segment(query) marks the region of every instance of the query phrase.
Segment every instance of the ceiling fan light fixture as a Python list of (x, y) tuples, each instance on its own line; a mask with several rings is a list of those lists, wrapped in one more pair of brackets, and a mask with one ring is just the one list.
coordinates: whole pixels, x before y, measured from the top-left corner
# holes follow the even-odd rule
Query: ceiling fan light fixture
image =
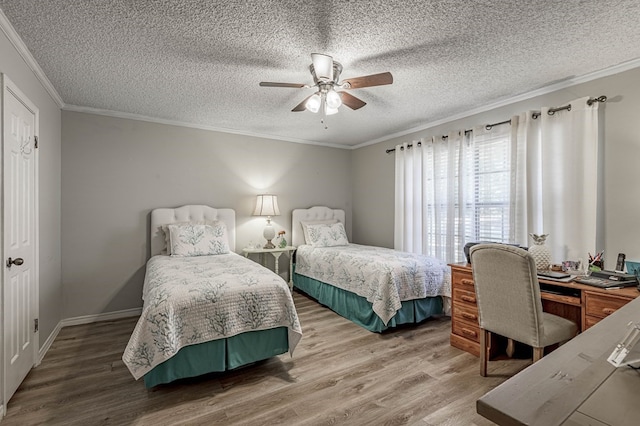
[(322, 102), (321, 97), (319, 93), (316, 93), (310, 97), (307, 101), (305, 105), (306, 109), (313, 113), (317, 113), (320, 109)]
[(342, 105), (342, 101), (339, 95), (336, 91), (332, 89), (327, 92), (326, 97), (327, 108), (330, 109), (335, 109), (337, 113), (337, 109)]
[(326, 103), (325, 114), (326, 115), (333, 115), (338, 113), (338, 108), (332, 108), (327, 104)]
[(313, 53), (312, 55), (311, 53), (312, 61), (315, 72), (317, 78), (322, 80), (333, 81), (333, 61), (332, 57), (324, 54)]

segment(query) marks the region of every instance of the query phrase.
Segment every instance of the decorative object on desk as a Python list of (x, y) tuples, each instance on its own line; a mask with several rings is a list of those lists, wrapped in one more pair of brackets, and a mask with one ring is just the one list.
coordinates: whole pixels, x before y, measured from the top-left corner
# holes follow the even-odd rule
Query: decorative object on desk
[(591, 271), (600, 271), (604, 269), (604, 260), (603, 253), (604, 255), (604, 250), (600, 252), (599, 252), (594, 256), (592, 256), (589, 252), (589, 266), (588, 270)]
[(287, 242), (284, 236), (287, 233), (283, 230), (282, 230), (278, 232), (278, 236), (279, 242), (278, 247), (280, 248), (284, 248), (287, 246)]
[(278, 216), (280, 213), (277, 201), (277, 196), (270, 194), (262, 194), (257, 196), (256, 205), (253, 215), (256, 216), (267, 216), (267, 224), (263, 232), (263, 236), (267, 241), (263, 248), (268, 249), (272, 249), (276, 246), (270, 241), (276, 236), (275, 230), (271, 224), (271, 216)]
[(562, 262), (562, 271), (573, 275), (578, 275), (582, 272), (581, 267), (582, 262), (580, 260), (576, 261), (567, 260)]
[(627, 272), (629, 274), (635, 275), (639, 280), (640, 282), (640, 262), (636, 261), (625, 261)]
[(534, 260), (538, 270), (545, 270), (549, 269), (550, 263), (551, 254), (549, 248), (545, 244), (546, 239), (549, 234), (540, 234), (530, 233), (529, 235), (531, 236), (534, 244), (528, 249)]

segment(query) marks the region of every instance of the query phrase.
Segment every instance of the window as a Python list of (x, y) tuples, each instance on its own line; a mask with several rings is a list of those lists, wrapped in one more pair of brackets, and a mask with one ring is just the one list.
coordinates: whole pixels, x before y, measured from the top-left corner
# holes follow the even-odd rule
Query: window
[[(463, 246), (470, 241), (514, 242), (513, 216), (515, 201), (512, 195), (515, 191), (513, 163), (514, 154), (509, 129), (481, 131), (479, 135), (468, 132), (461, 134), (450, 134), (448, 138), (425, 141), (418, 147), (404, 150), (405, 162), (411, 166), (402, 168), (402, 173), (414, 174), (413, 178), (405, 179), (407, 192), (402, 196), (404, 206), (410, 206), (412, 213), (405, 221), (420, 221), (419, 225), (403, 227), (412, 234), (404, 240), (410, 241), (413, 247), (398, 247), (398, 239), (396, 234), (396, 248), (427, 254), (452, 262), (464, 261)], [(416, 235), (416, 229), (423, 235)], [(421, 207), (416, 211), (416, 204)]]

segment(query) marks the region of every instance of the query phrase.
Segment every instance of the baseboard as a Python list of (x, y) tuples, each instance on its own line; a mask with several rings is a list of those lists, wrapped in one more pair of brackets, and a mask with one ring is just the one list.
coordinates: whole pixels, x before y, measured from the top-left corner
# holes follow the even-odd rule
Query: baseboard
[(42, 346), (39, 348), (38, 357), (35, 366), (38, 366), (53, 343), (58, 335), (62, 327), (62, 322), (59, 322), (54, 329)]
[(139, 316), (142, 312), (142, 308), (134, 308), (125, 310), (93, 315), (89, 315), (69, 318), (62, 320), (61, 323), (62, 327), (77, 325), (87, 324), (96, 322), (113, 320), (123, 318), (134, 316)]
[[(38, 359), (35, 366), (39, 365), (57, 337), (63, 327), (86, 324), (103, 321), (107, 321), (134, 316), (139, 316), (142, 312), (142, 308), (133, 308), (131, 309), (100, 314), (75, 317), (64, 319), (58, 323), (43, 345), (39, 350)], [(2, 410), (3, 406), (0, 406), (0, 410)], [(1, 414), (0, 419), (1, 419), (4, 414)]]

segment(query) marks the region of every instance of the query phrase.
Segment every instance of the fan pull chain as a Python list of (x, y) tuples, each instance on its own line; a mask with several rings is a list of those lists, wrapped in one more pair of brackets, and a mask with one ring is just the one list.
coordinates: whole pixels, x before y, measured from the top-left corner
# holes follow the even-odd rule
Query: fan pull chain
[(324, 124), (324, 129), (326, 130), (328, 129), (328, 125), (326, 123), (327, 118), (326, 109), (327, 111), (326, 100), (324, 96), (323, 95), (321, 108), (322, 112), (321, 123)]

